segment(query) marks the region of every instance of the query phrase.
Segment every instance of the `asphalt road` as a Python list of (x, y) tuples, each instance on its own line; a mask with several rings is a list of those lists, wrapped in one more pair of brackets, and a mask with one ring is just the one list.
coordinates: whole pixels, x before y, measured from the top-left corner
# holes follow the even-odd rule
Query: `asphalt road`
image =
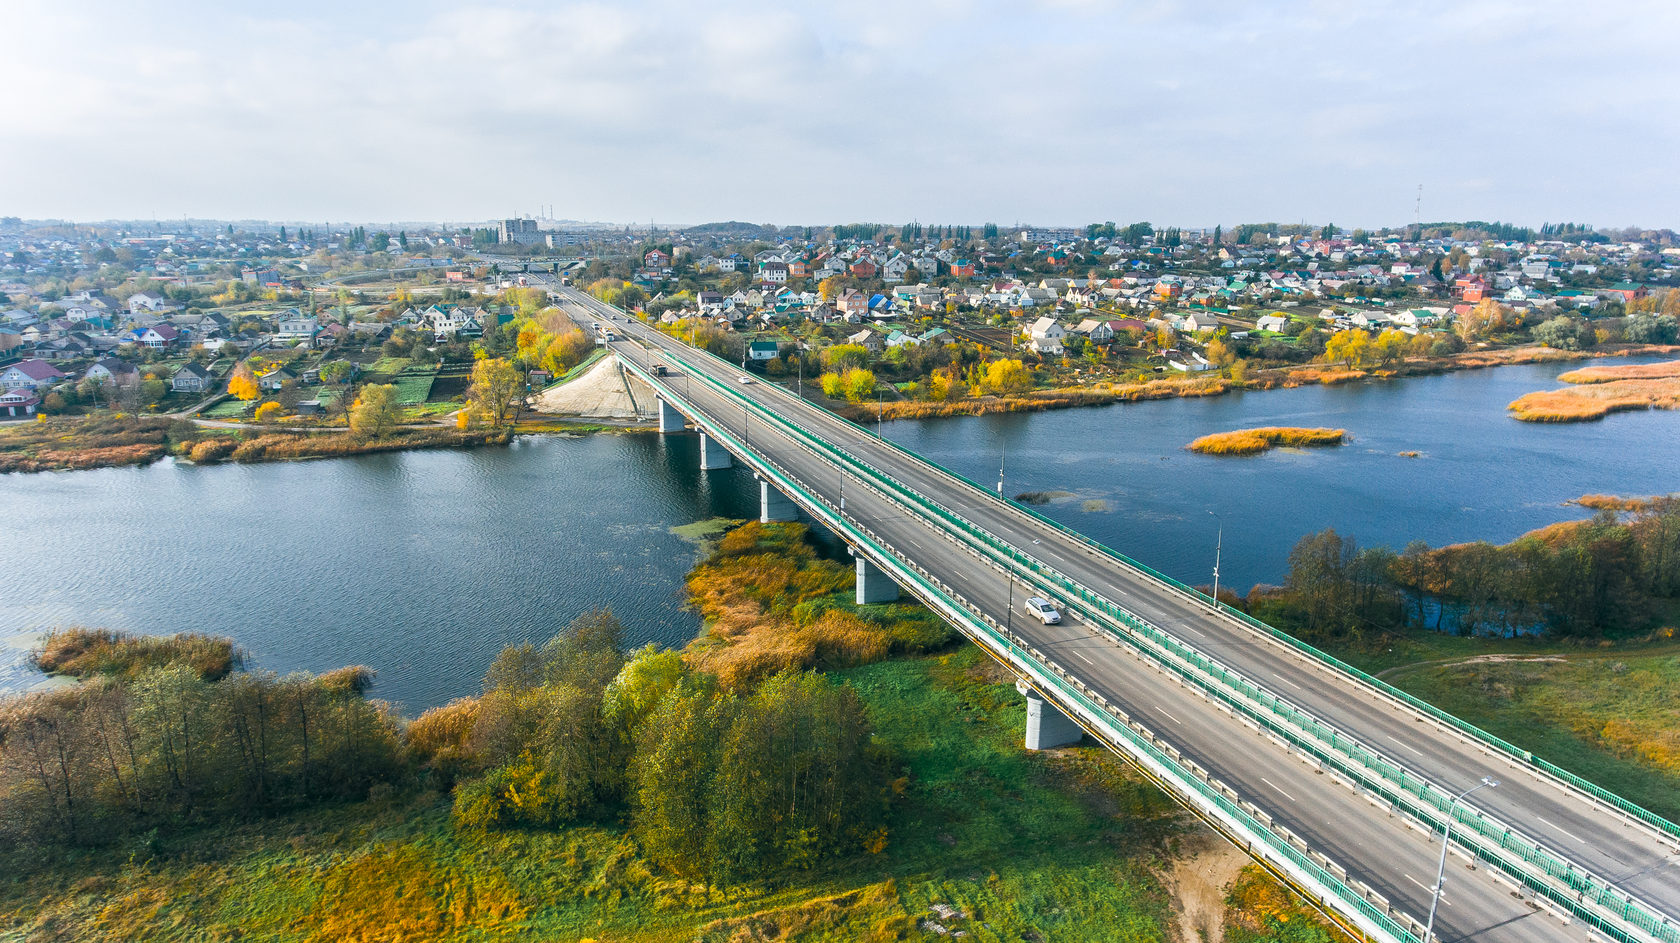
[[(739, 390), (1048, 564), (1417, 773), (1454, 793), (1491, 774), (1502, 786), (1477, 792), (1476, 805), (1566, 858), (1671, 914), (1680, 895), (1680, 874), (1673, 851), (1648, 830), (1508, 758), (1388, 700), (1360, 683), (1091, 549), (1019, 510), (875, 440), (872, 432), (831, 416), (777, 387), (757, 380)], [(744, 415), (742, 407), (683, 375), (677, 357), (723, 382), (734, 383), (740, 371), (693, 352), (618, 312), (617, 331), (667, 352), (671, 387), (708, 416), (796, 475), (807, 488), (837, 504), (843, 486), (848, 512), (905, 554), (1039, 649), (1319, 850), (1419, 920), (1427, 913), (1439, 837), (1425, 835), (1189, 690), (1103, 630), (1076, 623), (1042, 627), (1018, 611), (1029, 590), (1018, 583), (1011, 594), (1003, 577), (849, 476), (803, 445)], [(1583, 940), (1587, 931), (1513, 897), (1509, 887), (1453, 857), (1437, 929), (1444, 940)], [(566, 293), (582, 321), (605, 321), (611, 311), (579, 293)], [(646, 365), (651, 361), (638, 344), (619, 342), (615, 352)]]

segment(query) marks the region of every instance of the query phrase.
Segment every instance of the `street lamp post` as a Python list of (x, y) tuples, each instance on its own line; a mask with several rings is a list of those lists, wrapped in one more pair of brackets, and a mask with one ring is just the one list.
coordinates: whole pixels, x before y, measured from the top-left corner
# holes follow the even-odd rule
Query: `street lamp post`
[(1213, 598), (1216, 611), (1219, 605), (1219, 592), (1220, 562), (1222, 554), (1222, 540), (1223, 516), (1212, 510), (1208, 510), (1209, 514), (1216, 517), (1219, 523), (1218, 533), (1216, 539), (1216, 557), (1213, 570)]
[(882, 399), (883, 391), (877, 386), (878, 409), (877, 407), (877, 436), (878, 440), (883, 438), (882, 431), (882, 422), (883, 410)]
[(1459, 802), (1472, 793), (1484, 787), (1498, 787), (1498, 781), (1484, 776), (1478, 784), (1462, 792), (1449, 803), (1441, 853), (1438, 868), (1437, 879), (1434, 886), (1431, 903), (1423, 939), (1427, 943), (1432, 937), (1432, 929), (1438, 906), (1444, 881), (1444, 872), (1453, 824), (1453, 812)]

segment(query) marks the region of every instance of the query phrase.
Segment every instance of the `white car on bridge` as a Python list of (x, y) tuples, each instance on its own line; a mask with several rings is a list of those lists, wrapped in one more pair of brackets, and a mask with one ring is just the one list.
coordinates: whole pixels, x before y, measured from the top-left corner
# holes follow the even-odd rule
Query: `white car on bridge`
[(1044, 624), (1058, 624), (1061, 620), (1061, 614), (1049, 601), (1041, 597), (1031, 597), (1024, 601), (1024, 608), (1027, 613), (1038, 619)]

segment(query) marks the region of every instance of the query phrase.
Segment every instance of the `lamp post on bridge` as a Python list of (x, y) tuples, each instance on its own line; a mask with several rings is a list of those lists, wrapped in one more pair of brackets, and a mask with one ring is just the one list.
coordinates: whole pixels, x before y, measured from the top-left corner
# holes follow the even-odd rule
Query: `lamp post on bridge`
[(1213, 597), (1215, 611), (1219, 609), (1219, 592), (1220, 564), (1222, 553), (1223, 516), (1210, 509), (1208, 513), (1218, 519), (1219, 525), (1216, 540), (1216, 557), (1213, 570)]
[(1445, 827), (1437, 877), (1433, 890), (1431, 903), (1423, 939), (1427, 943), (1432, 937), (1433, 925), (1441, 895), (1444, 879), (1444, 872), (1453, 824), (1453, 812), (1459, 802), (1472, 793), (1482, 788), (1499, 786), (1499, 782), (1484, 776), (1478, 784), (1462, 792), (1451, 801), (1447, 809), (1447, 822)]

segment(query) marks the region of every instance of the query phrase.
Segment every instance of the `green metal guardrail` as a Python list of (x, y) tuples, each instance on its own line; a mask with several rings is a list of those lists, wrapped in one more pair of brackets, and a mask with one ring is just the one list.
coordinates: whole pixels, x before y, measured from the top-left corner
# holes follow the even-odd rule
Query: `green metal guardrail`
[[(999, 633), (989, 620), (890, 550), (804, 486), (767, 457), (755, 453), (731, 433), (712, 422), (700, 419), (707, 433), (745, 457), (780, 488), (797, 497), (809, 507), (826, 510), (825, 523), (859, 546), (867, 547), (884, 560), (898, 561), (899, 578), (911, 584), (915, 592), (952, 615), (961, 615), (969, 634), (983, 639), (991, 649), (1008, 651), (1010, 657), (1027, 663), (1036, 683), (1056, 689), (1062, 696), (1097, 718), (1104, 733), (1163, 771), (1182, 790), (1221, 813), (1226, 820), (1265, 843), (1267, 849), (1325, 889), (1339, 903), (1400, 943), (1422, 943), (1420, 935), (1347, 884), (1345, 880), (1279, 835), (1270, 824), (1262, 822), (1224, 789), (1204, 776), (1195, 775), (1143, 730), (1112, 705), (1102, 704), (1067, 680), (1065, 670), (1021, 648)], [(630, 368), (656, 389), (676, 400), (683, 398), (632, 362)]]
[[(1562, 781), (1597, 800), (1652, 827), (1675, 840), (1680, 841), (1680, 825), (1672, 821), (1436, 707), (1242, 611), (1220, 603), (1197, 590), (1128, 557), (1024, 505), (1009, 500), (1008, 506), (1136, 571), (1257, 630), (1310, 657), (1420, 711), (1426, 715)], [(881, 444), (941, 471), (989, 500), (1002, 500), (999, 496), (962, 475), (936, 464), (888, 440), (880, 439)], [(850, 422), (815, 403), (804, 402), (841, 422)], [(706, 351), (698, 351), (708, 357), (723, 361)], [(730, 391), (733, 398), (744, 399), (735, 391)], [(853, 463), (859, 462), (847, 453), (846, 458)], [(940, 505), (922, 496), (931, 505)]]
[[(1071, 594), (1195, 666), (1200, 675), (1185, 678), (1205, 689), (1211, 680), (1242, 695), (1238, 699), (1221, 693), (1221, 699), (1267, 727), (1393, 802), (1398, 800), (1389, 787), (1397, 782), (1403, 790), (1441, 811), (1452, 806), (1450, 797), (1431, 784), (1225, 668), (1139, 618), (1035, 560), (944, 507), (727, 386), (703, 374), (706, 383), (843, 463), (857, 473), (906, 498), (972, 539), (978, 536), (990, 551), (1007, 555), (1010, 571), (1027, 570), (1032, 582), (1044, 590), (1045, 571), (1059, 584), (1060, 594)], [(1454, 819), (1471, 831), (1458, 833), (1461, 845), (1618, 939), (1635, 939), (1582, 906), (1586, 899), (1657, 939), (1680, 941), (1680, 933), (1663, 917), (1607, 883), (1546, 852), (1542, 847), (1498, 823), (1489, 824), (1485, 816), (1455, 809)], [(1525, 864), (1539, 868), (1548, 877), (1565, 883), (1567, 894), (1498, 856), (1468, 836), (1488, 837), (1496, 830), (1501, 851), (1516, 854)], [(1437, 817), (1407, 801), (1408, 813), (1438, 828), (1444, 825)], [(1264, 705), (1282, 719), (1270, 718), (1251, 710), (1255, 702)], [(1301, 734), (1333, 747), (1330, 753), (1302, 740)], [(1171, 583), (1160, 575), (1142, 568), (1155, 578)], [(1144, 652), (1160, 662), (1158, 652)], [(1373, 782), (1371, 771), (1382, 777)]]

